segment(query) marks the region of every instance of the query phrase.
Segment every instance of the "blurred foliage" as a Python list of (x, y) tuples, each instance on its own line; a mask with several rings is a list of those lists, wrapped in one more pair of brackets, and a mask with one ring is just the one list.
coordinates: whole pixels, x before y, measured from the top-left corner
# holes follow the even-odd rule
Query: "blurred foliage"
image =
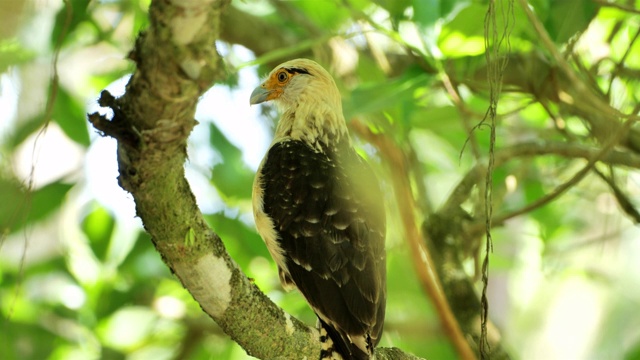
[[(244, 359), (249, 357), (207, 317), (166, 268), (133, 214), (133, 204), (116, 185), (115, 150), (89, 128), (85, 116), (105, 86), (123, 91), (123, 81), (134, 67), (126, 58), (139, 31), (147, 27), (149, 0), (44, 2), (0, 2), (0, 195), (0, 311), (2, 315), (1, 359)], [(501, 334), (502, 345), (514, 359), (572, 358), (640, 359), (639, 267), (640, 233), (632, 215), (640, 208), (640, 178), (633, 144), (617, 147), (624, 161), (616, 163), (597, 162), (596, 168), (609, 182), (593, 172), (562, 196), (512, 219), (509, 214), (549, 194), (583, 167), (586, 160), (563, 152), (517, 155), (510, 146), (555, 143), (598, 148), (601, 144), (590, 116), (606, 118), (610, 115), (579, 111), (588, 100), (561, 101), (561, 97), (579, 87), (563, 77), (550, 50), (559, 51), (580, 80), (622, 113), (637, 112), (640, 89), (639, 1), (531, 0), (528, 4), (553, 44), (545, 44), (516, 0), (513, 13), (504, 13), (513, 25), (508, 34), (510, 59), (499, 109), (497, 149), (505, 154), (494, 174), (494, 213), (510, 220), (495, 223), (490, 286), (491, 315)], [(481, 124), (488, 106), (484, 33), (487, 0), (306, 0), (298, 1), (238, 0), (230, 5), (219, 46), (229, 65), (229, 78), (218, 86), (248, 104), (248, 93), (266, 71), (290, 57), (310, 56), (332, 70), (343, 93), (346, 118), (362, 120), (373, 133), (391, 139), (411, 166), (409, 174), (398, 174), (381, 149), (368, 145), (364, 133), (354, 135), (383, 181), (389, 213), (388, 256), (389, 297), (383, 346), (395, 346), (429, 359), (456, 358), (414, 271), (390, 184), (392, 176), (410, 176), (420, 218), (433, 219), (467, 171), (488, 157), (488, 128)], [(298, 293), (284, 293), (278, 282), (275, 267), (253, 226), (250, 209), (251, 185), (256, 164), (246, 155), (265, 151), (257, 143), (243, 142), (242, 134), (269, 132), (257, 126), (229, 127), (243, 111), (217, 103), (223, 115), (203, 115), (190, 144), (189, 172), (199, 204), (207, 206), (206, 218), (242, 269), (280, 306), (311, 325), (315, 318)], [(450, 276), (475, 281), (483, 223), (480, 184), (459, 205), (457, 214), (438, 230), (456, 250), (461, 267), (445, 261)], [(498, 28), (505, 26), (505, 17), (498, 16)], [(54, 83), (53, 58), (59, 81)]]

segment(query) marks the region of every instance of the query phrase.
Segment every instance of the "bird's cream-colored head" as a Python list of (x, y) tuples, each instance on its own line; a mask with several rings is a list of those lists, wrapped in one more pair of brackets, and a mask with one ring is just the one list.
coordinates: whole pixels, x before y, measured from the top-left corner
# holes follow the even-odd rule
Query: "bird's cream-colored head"
[(344, 136), (348, 138), (346, 126), (342, 110), (341, 97), (334, 80), (326, 70), (314, 61), (306, 59), (296, 59), (281, 64), (271, 71), (265, 81), (252, 92), (250, 100), (251, 105), (270, 101), (274, 102), (282, 114), (276, 130), (275, 141), (285, 137), (305, 140), (314, 147), (318, 147), (320, 142), (326, 145), (339, 140)]

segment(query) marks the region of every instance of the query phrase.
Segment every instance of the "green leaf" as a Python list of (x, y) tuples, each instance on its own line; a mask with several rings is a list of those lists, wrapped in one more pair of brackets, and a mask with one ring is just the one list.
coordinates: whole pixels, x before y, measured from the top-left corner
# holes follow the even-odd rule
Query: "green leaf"
[(226, 138), (218, 128), (214, 124), (210, 124), (210, 142), (213, 147), (218, 150), (222, 158), (222, 163), (217, 164), (212, 168), (211, 180), (218, 190), (227, 200), (250, 199), (254, 175), (253, 171), (247, 167), (242, 158), (242, 152)]
[(486, 7), (480, 4), (474, 3), (458, 13), (453, 19), (444, 26), (438, 39), (437, 43), (442, 53), (450, 57), (470, 56), (477, 55), (484, 53), (484, 14), (486, 11)]
[(441, 6), (441, 0), (414, 0), (413, 3), (414, 17), (413, 17), (416, 24), (422, 27), (430, 27), (440, 18)]
[[(440, 139), (448, 142), (453, 148), (457, 149), (458, 154), (454, 156), (458, 157), (468, 135), (461, 120), (459, 111), (456, 107), (448, 105), (444, 106), (438, 106), (428, 105), (423, 108), (419, 108), (410, 115), (409, 122), (409, 128), (414, 129), (426, 129), (431, 131), (436, 134)], [(467, 147), (466, 152), (471, 150)]]
[(190, 247), (194, 245), (196, 236), (195, 233), (194, 229), (191, 227), (189, 227), (189, 228), (186, 234), (185, 233), (185, 238), (184, 242), (185, 246)]
[[(77, 143), (86, 147), (90, 144), (90, 141), (84, 106), (70, 95), (64, 88), (58, 87), (56, 94), (56, 101), (53, 108), (52, 118), (61, 128), (66, 135)], [(12, 150), (16, 148), (33, 133), (41, 128), (45, 121), (44, 114), (42, 113), (26, 121), (21, 122), (13, 129), (13, 133), (8, 137), (5, 143), (8, 149)]]
[(53, 119), (61, 128), (68, 137), (77, 143), (86, 147), (90, 144), (90, 140), (89, 136), (85, 110), (84, 106), (77, 99), (72, 97), (64, 88), (59, 87), (57, 91), (56, 102), (55, 102), (52, 115)]
[[(480, 55), (484, 53), (485, 16), (488, 9), (486, 5), (476, 2), (468, 4), (462, 3), (451, 9), (449, 16), (451, 20), (445, 23), (438, 38), (437, 43), (443, 54), (448, 57), (459, 57)], [(530, 51), (539, 40), (522, 9), (517, 5), (513, 7), (513, 13), (508, 13), (508, 8), (505, 1), (502, 6), (496, 9), (496, 20), (495, 29), (499, 35), (503, 34), (508, 37), (509, 48), (511, 52), (522, 51)], [(503, 41), (502, 46), (507, 45)], [(504, 28), (508, 24), (508, 29)]]
[[(546, 240), (551, 239), (552, 235), (564, 221), (562, 216), (557, 211), (556, 203), (553, 202), (531, 211), (530, 216), (538, 222), (541, 233), (541, 239)], [(539, 200), (549, 193), (549, 189), (545, 188), (539, 178), (540, 174), (537, 173), (528, 179), (526, 177), (518, 180), (523, 182), (522, 187), (524, 191), (525, 199), (525, 203), (520, 206), (525, 206)]]
[(90, 245), (96, 257), (104, 262), (106, 261), (111, 238), (115, 227), (115, 220), (106, 209), (98, 205), (96, 205), (94, 209), (83, 219), (81, 226), (83, 231), (89, 240)]
[(396, 79), (368, 84), (363, 84), (352, 91), (351, 97), (345, 100), (344, 107), (345, 116), (348, 119), (356, 115), (371, 113), (378, 113), (388, 109), (396, 107), (407, 101), (413, 101), (415, 91), (420, 88), (428, 85), (431, 76), (425, 73), (420, 69), (416, 67), (411, 67), (402, 76)]
[(312, 38), (302, 41), (301, 41), (295, 45), (283, 48), (274, 49), (255, 59), (256, 60), (249, 61), (239, 66), (240, 69), (246, 67), (267, 64), (282, 59), (290, 58), (295, 55), (308, 50), (325, 43), (335, 35), (331, 34), (325, 34), (327, 35)]
[(27, 216), (27, 222), (30, 223), (44, 218), (59, 208), (64, 201), (64, 199), (69, 190), (73, 187), (73, 184), (69, 184), (61, 182), (54, 182), (39, 189), (32, 193), (30, 210)]
[[(307, 19), (312, 21), (322, 28), (325, 29), (334, 29), (343, 24), (343, 23), (349, 16), (349, 12), (346, 7), (340, 5), (336, 2), (329, 2), (313, 0), (298, 0), (291, 2), (291, 4), (301, 10), (305, 15)], [(350, 5), (353, 6), (353, 1), (350, 1)]]
[(0, 191), (3, 195), (3, 200), (0, 206), (0, 230), (5, 231), (14, 232), (20, 229), (24, 226), (41, 220), (59, 208), (63, 202), (66, 195), (73, 185), (60, 182), (55, 182), (47, 185), (29, 194), (24, 187), (16, 182), (5, 179), (0, 179)]
[(444, 129), (448, 129), (451, 125), (456, 123), (459, 118), (459, 111), (455, 106), (448, 105), (444, 106), (426, 106), (424, 110), (417, 113), (413, 118), (411, 125), (414, 127), (424, 128), (426, 127), (433, 130), (440, 128)]
[(206, 219), (209, 224), (225, 243), (226, 247), (232, 256), (239, 262), (251, 260), (254, 256), (260, 256), (269, 257), (265, 244), (257, 233), (254, 228), (250, 227), (239, 219), (226, 216), (221, 213), (206, 215)]
[(576, 34), (586, 30), (588, 26), (597, 13), (599, 7), (595, 1), (589, 0), (575, 0), (571, 1), (554, 1), (549, 13), (549, 18), (543, 23), (546, 29), (553, 40), (557, 43), (563, 44)]
[[(159, 278), (165, 276), (171, 276), (167, 267), (162, 262), (155, 249), (153, 248), (150, 236), (145, 232), (140, 232), (131, 250), (120, 266), (122, 273), (130, 277), (143, 281), (149, 278)], [(154, 285), (149, 288), (155, 288)]]

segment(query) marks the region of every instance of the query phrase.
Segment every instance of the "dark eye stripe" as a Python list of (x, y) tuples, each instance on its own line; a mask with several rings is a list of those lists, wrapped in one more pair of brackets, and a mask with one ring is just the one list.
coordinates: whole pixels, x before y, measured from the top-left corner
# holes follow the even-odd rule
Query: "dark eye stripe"
[(289, 74), (293, 74), (297, 73), (299, 74), (303, 74), (312, 75), (306, 69), (302, 68), (285, 68), (285, 69)]

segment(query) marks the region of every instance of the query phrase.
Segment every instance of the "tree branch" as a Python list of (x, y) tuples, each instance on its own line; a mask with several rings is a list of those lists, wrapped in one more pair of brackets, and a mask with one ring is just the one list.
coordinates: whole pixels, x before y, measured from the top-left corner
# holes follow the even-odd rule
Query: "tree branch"
[(222, 78), (222, 67), (214, 46), (220, 12), (226, 1), (193, 1), (180, 5), (167, 1), (153, 1), (149, 11), (151, 27), (139, 36), (131, 56), (138, 68), (131, 78), (124, 96), (116, 100), (104, 94), (100, 105), (111, 107), (115, 112), (111, 121), (96, 114), (90, 115), (90, 120), (96, 128), (118, 140), (119, 184), (133, 195), (137, 213), (165, 262), (210, 317), (251, 355), (267, 359), (292, 359), (304, 354), (310, 358), (320, 357), (316, 331), (286, 314), (266, 297), (241, 271), (227, 253), (218, 236), (209, 229), (197, 207), (194, 197), (184, 176), (184, 164), (186, 157), (186, 140), (196, 122), (193, 118), (198, 98), (215, 80)]
[[(214, 46), (219, 34), (218, 26), (221, 12), (228, 2), (216, 0), (193, 0), (186, 2), (158, 0), (152, 2), (149, 10), (150, 28), (140, 35), (129, 57), (136, 62), (137, 68), (126, 87), (126, 93), (118, 100), (104, 90), (98, 103), (113, 110), (113, 118), (109, 119), (96, 113), (89, 115), (89, 120), (101, 133), (118, 139), (119, 184), (133, 195), (137, 212), (163, 260), (208, 315), (235, 341), (250, 355), (264, 359), (319, 359), (320, 347), (317, 331), (292, 317), (274, 304), (252, 283), (229, 256), (220, 239), (206, 224), (184, 175), (184, 163), (186, 159), (186, 142), (190, 132), (197, 123), (194, 119), (195, 109), (198, 99), (215, 81), (223, 78), (223, 68)], [(392, 348), (376, 350), (379, 359), (419, 359)]]

